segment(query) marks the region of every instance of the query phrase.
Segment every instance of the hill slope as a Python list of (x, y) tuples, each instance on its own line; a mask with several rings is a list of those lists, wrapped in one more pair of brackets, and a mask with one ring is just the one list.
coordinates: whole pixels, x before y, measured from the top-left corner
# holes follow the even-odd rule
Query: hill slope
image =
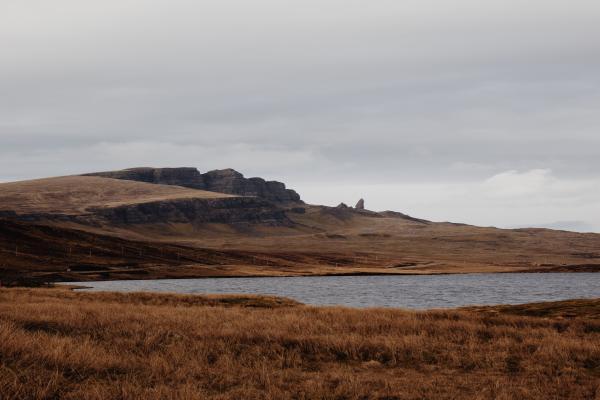
[(237, 196), (176, 186), (155, 184), (91, 176), (68, 176), (62, 177), (0, 184), (0, 215), (17, 217), (21, 219), (40, 221), (66, 221), (92, 225), (123, 225), (141, 223), (247, 223), (287, 224), (288, 222), (283, 213), (278, 207), (260, 198)]
[[(433, 223), (395, 212), (376, 212), (348, 207), (330, 207), (270, 201), (260, 197), (232, 195), (173, 185), (174, 174), (162, 173), (161, 177), (170, 176), (170, 185), (94, 176), (75, 176), (0, 184), (0, 215), (12, 219), (3, 223), (19, 222), (22, 235), (10, 230), (2, 238), (4, 270), (17, 271), (21, 268), (48, 274), (61, 271), (61, 279), (84, 279), (63, 272), (81, 263), (103, 268), (102, 279), (134, 276), (117, 269), (132, 266), (143, 269), (143, 277), (249, 275), (280, 275), (380, 273), (395, 274), (536, 271), (600, 271), (600, 235), (537, 229), (506, 230), (447, 223)], [(219, 268), (209, 267), (205, 257), (190, 256), (176, 262), (157, 260), (156, 251), (169, 246), (201, 251), (214, 251), (229, 255), (218, 262)], [(111, 240), (123, 240), (144, 244), (133, 246), (139, 253), (133, 258), (94, 249), (94, 241), (107, 242), (103, 249), (111, 249)], [(91, 248), (93, 256), (86, 260), (67, 252), (75, 232), (84, 232), (92, 242), (80, 244), (82, 258)], [(50, 236), (35, 236), (45, 224), (55, 229)], [(27, 257), (24, 249), (12, 258), (15, 247), (29, 247), (33, 249)], [(36, 245), (38, 241), (55, 243), (56, 249)], [(236, 258), (241, 253), (254, 255)], [(149, 249), (139, 251), (140, 246)]]
[(122, 170), (91, 173), (85, 176), (95, 176), (167, 185), (175, 185), (197, 189), (238, 195), (259, 197), (276, 203), (301, 202), (300, 197), (294, 190), (287, 189), (284, 183), (273, 181), (267, 181), (258, 177), (246, 178), (240, 173), (232, 169), (214, 170), (202, 174), (195, 168), (188, 167), (174, 168), (158, 168), (142, 167)]
[(75, 215), (85, 213), (91, 208), (106, 207), (115, 207), (127, 204), (136, 204), (177, 199), (198, 198), (207, 199), (235, 197), (231, 195), (174, 186), (159, 185), (137, 182), (129, 182), (99, 177), (67, 176), (61, 177), (6, 183), (0, 184), (0, 207), (5, 210), (10, 210), (20, 214), (37, 213), (58, 213)]

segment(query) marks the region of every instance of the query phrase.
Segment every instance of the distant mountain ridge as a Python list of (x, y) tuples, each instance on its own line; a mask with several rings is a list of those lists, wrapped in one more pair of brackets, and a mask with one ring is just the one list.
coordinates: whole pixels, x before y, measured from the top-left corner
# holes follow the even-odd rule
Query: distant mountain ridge
[(114, 171), (99, 172), (83, 174), (83, 176), (96, 176), (115, 179), (128, 180), (167, 185), (174, 185), (214, 192), (245, 196), (254, 196), (278, 203), (302, 203), (300, 195), (292, 189), (287, 189), (284, 183), (276, 181), (267, 181), (259, 177), (247, 178), (233, 169), (213, 170), (202, 174), (197, 168), (191, 167), (165, 168), (141, 167)]

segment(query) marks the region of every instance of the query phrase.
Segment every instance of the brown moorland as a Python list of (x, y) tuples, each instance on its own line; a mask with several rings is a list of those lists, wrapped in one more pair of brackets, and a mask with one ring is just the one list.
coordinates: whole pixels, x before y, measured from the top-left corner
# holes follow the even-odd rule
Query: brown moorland
[(459, 224), (429, 222), (398, 213), (318, 206), (301, 203), (274, 203), (252, 196), (235, 196), (172, 185), (148, 183), (90, 176), (72, 176), (0, 184), (0, 214), (7, 218), (0, 220), (0, 280), (11, 280), (15, 277), (51, 281), (64, 280), (133, 279), (221, 276), (271, 276), (357, 274), (432, 274), (489, 272), (600, 272), (600, 235), (538, 229), (500, 229)]
[(100, 177), (66, 176), (60, 177), (5, 183), (0, 184), (0, 203), (4, 209), (9, 209), (19, 213), (48, 213), (77, 214), (89, 212), (89, 208), (100, 207), (115, 207), (120, 205), (188, 198), (219, 198), (236, 197), (231, 195), (194, 189), (185, 188), (177, 186), (157, 185), (147, 183), (104, 178)]
[(529, 306), (511, 306), (417, 312), (389, 309), (356, 309), (303, 306), (288, 300), (247, 296), (225, 297), (174, 296), (153, 294), (77, 293), (62, 289), (0, 289), (0, 392), (3, 398), (20, 399), (62, 398), (67, 399), (365, 399), (597, 399), (600, 395), (600, 300), (583, 300), (533, 305), (533, 316), (515, 315), (525, 313)]
[(196, 277), (275, 276), (389, 273), (387, 269), (379, 267), (372, 256), (370, 264), (362, 260), (360, 265), (356, 264), (355, 258), (343, 253), (330, 252), (324, 253), (305, 251), (259, 251), (228, 249), (219, 249), (157, 241), (130, 240), (111, 235), (99, 234), (90, 231), (0, 218), (0, 283), (7, 285), (39, 285), (47, 282), (125, 279), (190, 278)]

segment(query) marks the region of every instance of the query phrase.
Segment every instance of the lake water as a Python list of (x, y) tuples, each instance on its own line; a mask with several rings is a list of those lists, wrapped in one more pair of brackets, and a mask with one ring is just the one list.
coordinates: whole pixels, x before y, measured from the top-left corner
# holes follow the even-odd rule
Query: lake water
[(409, 276), (344, 276), (308, 277), (231, 278), (140, 280), (89, 282), (78, 283), (95, 291), (135, 291), (168, 292), (192, 294), (262, 294), (288, 297), (306, 304), (319, 305), (339, 305), (353, 307), (396, 307), (416, 309), (443, 308), (474, 305), (513, 304), (581, 298), (600, 298), (600, 273), (514, 273), (501, 274), (484, 274)]

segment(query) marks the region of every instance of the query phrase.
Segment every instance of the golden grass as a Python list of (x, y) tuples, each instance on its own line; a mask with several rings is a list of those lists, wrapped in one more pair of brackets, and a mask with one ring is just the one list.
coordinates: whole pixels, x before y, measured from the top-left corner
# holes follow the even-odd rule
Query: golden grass
[[(592, 399), (600, 397), (600, 321), (585, 316), (559, 320), (460, 310), (419, 312), (385, 309), (366, 310), (299, 306), (290, 301), (239, 295), (234, 302), (222, 296), (199, 297), (144, 294), (75, 293), (60, 289), (1, 289), (0, 295), (0, 397), (8, 399), (62, 398), (69, 399), (454, 399)], [(586, 310), (600, 307), (600, 302), (587, 302)]]
[[(399, 218), (366, 216), (349, 212), (342, 218), (338, 218), (321, 207), (308, 205), (304, 214), (287, 213), (288, 217), (298, 225), (291, 227), (255, 226), (250, 233), (213, 225), (204, 227), (162, 226), (155, 228), (149, 225), (127, 226), (118, 233), (124, 237), (142, 237), (146, 240), (160, 241), (207, 248), (279, 253), (293, 253), (336, 254), (352, 260), (352, 264), (339, 264), (340, 268), (348, 266), (355, 270), (370, 269), (375, 273), (412, 274), (485, 273), (534, 271), (539, 272), (592, 272), (600, 270), (600, 234), (587, 234), (539, 229), (524, 229), (512, 230), (444, 223), (433, 223), (425, 224)], [(336, 267), (335, 263), (306, 262), (305, 266), (311, 269)], [(327, 275), (333, 272), (323, 271)]]
[(464, 309), (480, 312), (495, 314), (499, 313), (511, 315), (528, 316), (561, 319), (565, 318), (569, 319), (582, 317), (593, 320), (600, 320), (600, 299), (596, 300), (571, 300), (552, 302), (533, 303), (518, 305), (505, 305), (477, 307), (469, 307)]
[(142, 203), (187, 198), (212, 198), (235, 197), (231, 195), (167, 185), (158, 185), (149, 183), (126, 181), (101, 177), (81, 176), (60, 177), (5, 183), (0, 184), (0, 203), (3, 209), (10, 210), (20, 213), (54, 213), (75, 214), (84, 213), (89, 207), (116, 207), (121, 205)]

